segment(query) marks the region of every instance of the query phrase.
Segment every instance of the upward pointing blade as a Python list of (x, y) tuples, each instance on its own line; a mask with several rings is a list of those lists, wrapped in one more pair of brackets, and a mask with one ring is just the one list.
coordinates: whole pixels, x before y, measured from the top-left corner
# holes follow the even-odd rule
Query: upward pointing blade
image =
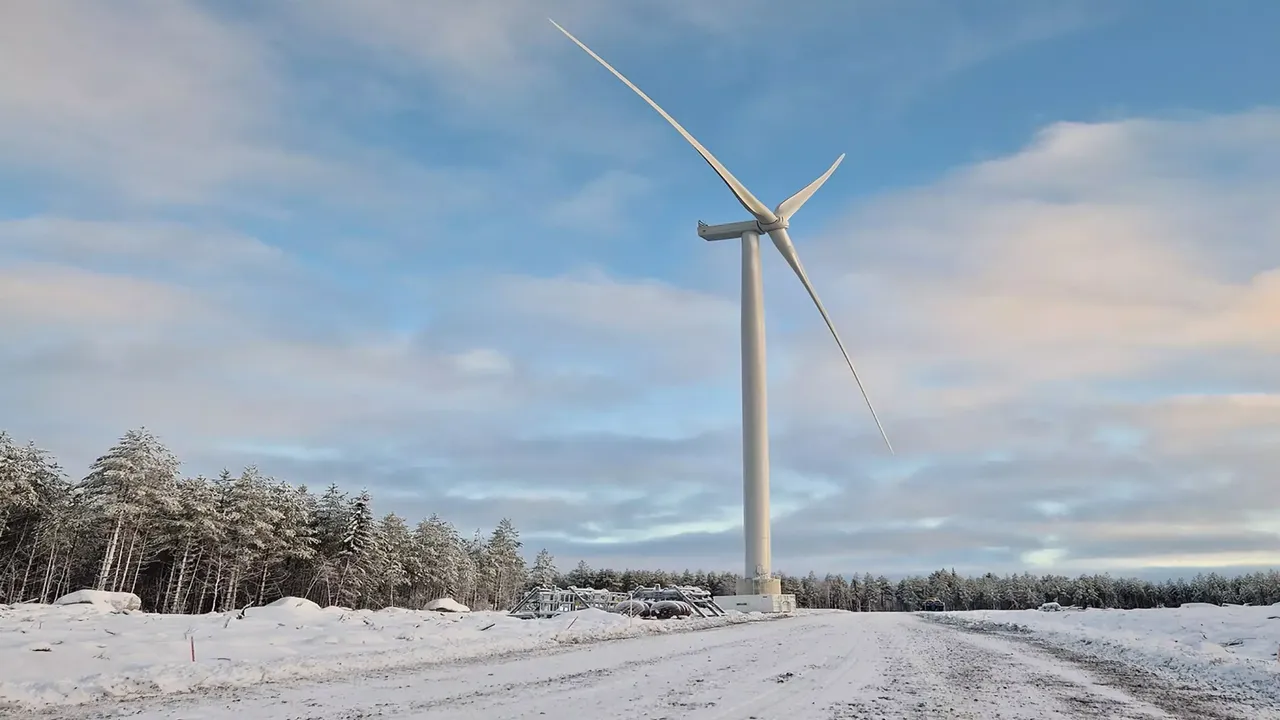
[(548, 19), (554, 26), (642, 98), (677, 130), (699, 153), (703, 158), (716, 172), (746, 210), (756, 217), (761, 223), (770, 224), (778, 221), (775, 213), (750, 193), (748, 189), (703, 146), (672, 117), (640, 89), (602, 58), (553, 20)]
[(807, 186), (782, 202), (775, 210), (776, 214), (784, 218), (791, 218), (800, 208), (829, 178), (833, 174), (846, 156), (842, 153), (825, 173)]
[(893, 453), (893, 448), (859, 377), (852, 361), (839, 336), (829, 316), (811, 283), (785, 228), (781, 228), (768, 233), (775, 246), (802, 283), (820, 313), (843, 355), (866, 402), (876, 424), (889, 450)]

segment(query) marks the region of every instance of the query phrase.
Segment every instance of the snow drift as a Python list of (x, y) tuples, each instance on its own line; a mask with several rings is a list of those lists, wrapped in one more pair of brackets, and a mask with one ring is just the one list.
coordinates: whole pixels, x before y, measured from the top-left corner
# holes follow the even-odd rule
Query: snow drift
[(470, 612), (470, 608), (448, 597), (432, 600), (425, 604), (424, 609), (430, 611), (458, 613), (465, 613)]
[(60, 597), (53, 604), (58, 605), (71, 605), (86, 604), (102, 609), (119, 612), (126, 611), (140, 611), (142, 604), (140, 597), (134, 593), (122, 592), (115, 592), (87, 589), (82, 589)]

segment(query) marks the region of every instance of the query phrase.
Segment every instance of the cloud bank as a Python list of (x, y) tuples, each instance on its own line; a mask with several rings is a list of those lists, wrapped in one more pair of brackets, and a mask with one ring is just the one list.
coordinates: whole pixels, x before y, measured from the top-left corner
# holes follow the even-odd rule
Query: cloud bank
[[(530, 545), (597, 564), (737, 569), (740, 558), (736, 252), (645, 227), (650, 246), (619, 229), (602, 238), (577, 237), (575, 227), (621, 228), (636, 215), (637, 197), (661, 204), (677, 194), (633, 159), (669, 138), (638, 112), (584, 110), (595, 128), (561, 124), (536, 95), (569, 91), (551, 70), (570, 62), (552, 34), (530, 41), (526, 26), (553, 8), (607, 38), (637, 34), (593, 4), (568, 2), (508, 15), (501, 3), (473, 3), (437, 12), (391, 4), (318, 3), (305, 19), (267, 12), (254, 24), (199, 4), (131, 1), (125, 10), (71, 2), (27, 4), (0, 38), (0, 178), (19, 189), (0, 209), (0, 426), (48, 446), (77, 475), (125, 429), (144, 424), (162, 434), (194, 474), (249, 463), (294, 482), (369, 487), (381, 510), (418, 518), (436, 511), (468, 530), (510, 515)], [(900, 455), (887, 457), (835, 347), (784, 264), (767, 255), (776, 564), (780, 569), (905, 573), (944, 565), (971, 570), (1094, 570), (1277, 564), (1280, 503), (1272, 476), (1280, 456), (1280, 210), (1280, 112), (1266, 107), (1242, 112), (1047, 124), (1014, 152), (950, 169), (924, 184), (872, 193), (793, 232), (800, 252), (853, 353)], [(300, 122), (328, 93), (361, 89), (362, 113), (399, 113), (426, 99), (454, 98), (433, 118), (448, 126), (499, 106), (528, 114), (470, 130), (527, 156), (520, 161), (424, 141), (420, 157), (392, 151), (349, 125), (359, 113), (338, 107), (331, 121)], [(715, 38), (720, 15), (656, 1), (628, 7)], [(310, 77), (296, 61), (349, 52), (355, 71)], [(420, 43), (421, 26), (452, 27), (445, 43)], [(811, 205), (845, 203), (828, 188)]]

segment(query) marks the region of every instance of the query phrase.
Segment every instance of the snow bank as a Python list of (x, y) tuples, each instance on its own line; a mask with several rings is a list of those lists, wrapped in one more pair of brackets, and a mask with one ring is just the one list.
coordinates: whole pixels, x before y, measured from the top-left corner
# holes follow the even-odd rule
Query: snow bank
[(498, 612), (448, 613), (391, 609), (376, 611), (323, 608), (300, 598), (286, 598), (264, 607), (249, 608), (241, 619), (236, 612), (189, 615), (103, 613), (101, 603), (58, 605), (23, 604), (0, 607), (0, 717), (6, 702), (26, 706), (79, 703), (105, 697), (125, 697), (307, 678), (428, 663), (448, 662), (567, 644), (700, 629), (770, 618), (757, 613), (716, 618), (657, 621), (639, 620), (597, 610), (578, 611), (547, 620), (520, 620)]
[(470, 612), (470, 608), (448, 597), (432, 600), (425, 604), (424, 609), (429, 611), (450, 612), (458, 612), (465, 613)]
[(1008, 629), (1031, 633), (1055, 645), (1097, 657), (1135, 664), (1163, 677), (1181, 681), (1240, 689), (1253, 696), (1280, 700), (1280, 603), (1270, 606), (1225, 606), (1197, 603), (1176, 608), (1117, 610), (1063, 608), (1061, 612), (1015, 611), (976, 611), (948, 613), (939, 620), (976, 628)]
[(296, 610), (319, 612), (322, 608), (318, 604), (308, 599), (290, 596), (286, 596), (268, 604), (264, 607), (271, 608), (284, 608)]
[(115, 592), (87, 589), (82, 589), (63, 596), (54, 601), (54, 605), (71, 605), (84, 604), (91, 605), (103, 610), (118, 611), (140, 611), (142, 603), (140, 597), (133, 593), (123, 592)]

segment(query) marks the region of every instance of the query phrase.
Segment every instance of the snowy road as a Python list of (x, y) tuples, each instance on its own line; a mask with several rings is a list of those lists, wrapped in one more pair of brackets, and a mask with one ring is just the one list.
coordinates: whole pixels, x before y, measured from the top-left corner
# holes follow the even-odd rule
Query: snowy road
[(196, 720), (411, 718), (474, 720), (565, 716), (572, 718), (728, 720), (918, 718), (1044, 719), (1055, 718), (1280, 718), (1280, 712), (1233, 707), (1201, 692), (1162, 686), (1149, 676), (1075, 662), (1010, 638), (970, 633), (905, 614), (826, 613), (704, 631), (589, 644), (449, 666), (426, 666), (298, 685), (272, 685), (208, 694), (60, 709), (54, 717), (119, 717)]

